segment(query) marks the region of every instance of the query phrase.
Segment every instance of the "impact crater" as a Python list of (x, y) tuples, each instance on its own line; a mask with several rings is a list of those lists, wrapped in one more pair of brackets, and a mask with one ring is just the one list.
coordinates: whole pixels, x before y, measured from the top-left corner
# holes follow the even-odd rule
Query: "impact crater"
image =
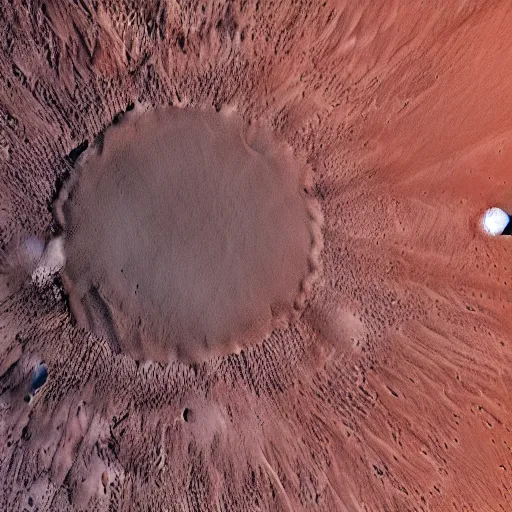
[(172, 107), (145, 109), (139, 105), (108, 128), (94, 146), (84, 151), (57, 199), (55, 212), (62, 229), (65, 264), (62, 274), (72, 313), (78, 325), (107, 340), (115, 352), (122, 352), (138, 360), (199, 362), (221, 355), (233, 353), (263, 340), (276, 328), (285, 326), (304, 306), (315, 274), (321, 242), (319, 209), (307, 191), (307, 166), (294, 156), (290, 148), (277, 142), (269, 131), (255, 125), (245, 125), (233, 110), (220, 112)]

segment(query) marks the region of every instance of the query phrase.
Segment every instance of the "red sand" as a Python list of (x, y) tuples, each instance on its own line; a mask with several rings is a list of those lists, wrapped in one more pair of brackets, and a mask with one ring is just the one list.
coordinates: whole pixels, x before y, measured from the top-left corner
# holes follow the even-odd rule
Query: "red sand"
[[(481, 212), (493, 205), (512, 212), (512, 38), (509, 1), (435, 2), (392, 1), (210, 4), (169, 2), (3, 2), (0, 8), (2, 88), (0, 92), (0, 234), (9, 261), (20, 261), (7, 243), (29, 234), (48, 239), (53, 234), (51, 208), (57, 181), (72, 169), (65, 156), (85, 140), (91, 141), (131, 102), (199, 108), (234, 106), (246, 122), (261, 124), (313, 168), (309, 188), (324, 213), (322, 270), (304, 310), (289, 326), (277, 329), (261, 344), (201, 365), (137, 363), (126, 354), (114, 354), (107, 341), (72, 325), (58, 288), (40, 289), (10, 270), (2, 275), (0, 329), (0, 510), (120, 511), (137, 510), (507, 511), (512, 509), (512, 268), (510, 238), (486, 238), (478, 228)], [(32, 371), (42, 359), (48, 367), (48, 381), (29, 404), (23, 400), (30, 387)]]

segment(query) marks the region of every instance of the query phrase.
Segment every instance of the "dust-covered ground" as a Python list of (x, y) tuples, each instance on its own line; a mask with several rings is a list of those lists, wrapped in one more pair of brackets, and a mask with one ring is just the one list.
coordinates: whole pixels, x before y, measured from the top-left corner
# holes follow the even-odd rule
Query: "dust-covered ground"
[(63, 231), (61, 238), (65, 263), (62, 274), (73, 316), (79, 325), (108, 340), (113, 353), (124, 351), (137, 360), (196, 362), (240, 351), (255, 343), (261, 343), (275, 328), (282, 327), (302, 310), (319, 269), (317, 260), (321, 249), (321, 215), (307, 188), (308, 168), (293, 158), (290, 148), (272, 143), (268, 133), (253, 126), (247, 131), (234, 112), (169, 107), (145, 110), (140, 104), (136, 111), (127, 113), (85, 152), (63, 187), (55, 204), (56, 218)]
[[(2, 258), (0, 333), (0, 510), (78, 511), (137, 510), (505, 511), (512, 509), (511, 238), (488, 238), (479, 231), (481, 212), (494, 205), (512, 212), (512, 38), (509, 1), (408, 2), (404, 0), (347, 2), (132, 2), (2, 0), (0, 10), (0, 219)], [(58, 230), (51, 207), (79, 154), (130, 105), (137, 102), (159, 106), (234, 108), (247, 125), (257, 121), (312, 167), (310, 189), (323, 214), (321, 269), (307, 304), (291, 324), (274, 330), (268, 339), (241, 352), (198, 364), (137, 362), (127, 354), (115, 353), (107, 341), (73, 324), (61, 283), (30, 279), (45, 244)], [(45, 385), (29, 400), (34, 371), (43, 360), (49, 373)]]

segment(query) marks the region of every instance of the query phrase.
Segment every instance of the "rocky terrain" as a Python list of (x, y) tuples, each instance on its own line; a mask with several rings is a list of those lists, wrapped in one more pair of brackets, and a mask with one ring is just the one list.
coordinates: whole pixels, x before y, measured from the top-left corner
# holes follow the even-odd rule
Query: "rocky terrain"
[[(510, 237), (487, 237), (480, 229), (481, 214), (492, 205), (512, 212), (512, 61), (509, 1), (499, 0), (408, 2), (404, 0), (186, 2), (182, 1), (0, 0), (0, 246), (2, 250), (0, 292), (0, 511), (37, 511), (503, 511), (512, 510), (512, 266)], [(79, 158), (121, 114), (136, 103), (197, 109), (235, 109), (247, 127), (257, 122), (312, 170), (307, 188), (323, 218), (319, 274), (299, 314), (244, 350), (193, 363), (139, 361), (75, 321), (59, 273), (63, 263), (53, 205)]]

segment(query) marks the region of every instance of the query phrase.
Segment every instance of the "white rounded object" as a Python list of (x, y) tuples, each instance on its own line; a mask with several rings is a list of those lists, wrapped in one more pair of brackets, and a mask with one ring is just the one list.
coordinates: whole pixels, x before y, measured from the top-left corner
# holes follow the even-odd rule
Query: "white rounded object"
[(510, 219), (509, 215), (504, 211), (496, 207), (494, 207), (487, 210), (484, 214), (482, 222), (483, 228), (485, 232), (493, 236), (501, 235), (509, 223)]

